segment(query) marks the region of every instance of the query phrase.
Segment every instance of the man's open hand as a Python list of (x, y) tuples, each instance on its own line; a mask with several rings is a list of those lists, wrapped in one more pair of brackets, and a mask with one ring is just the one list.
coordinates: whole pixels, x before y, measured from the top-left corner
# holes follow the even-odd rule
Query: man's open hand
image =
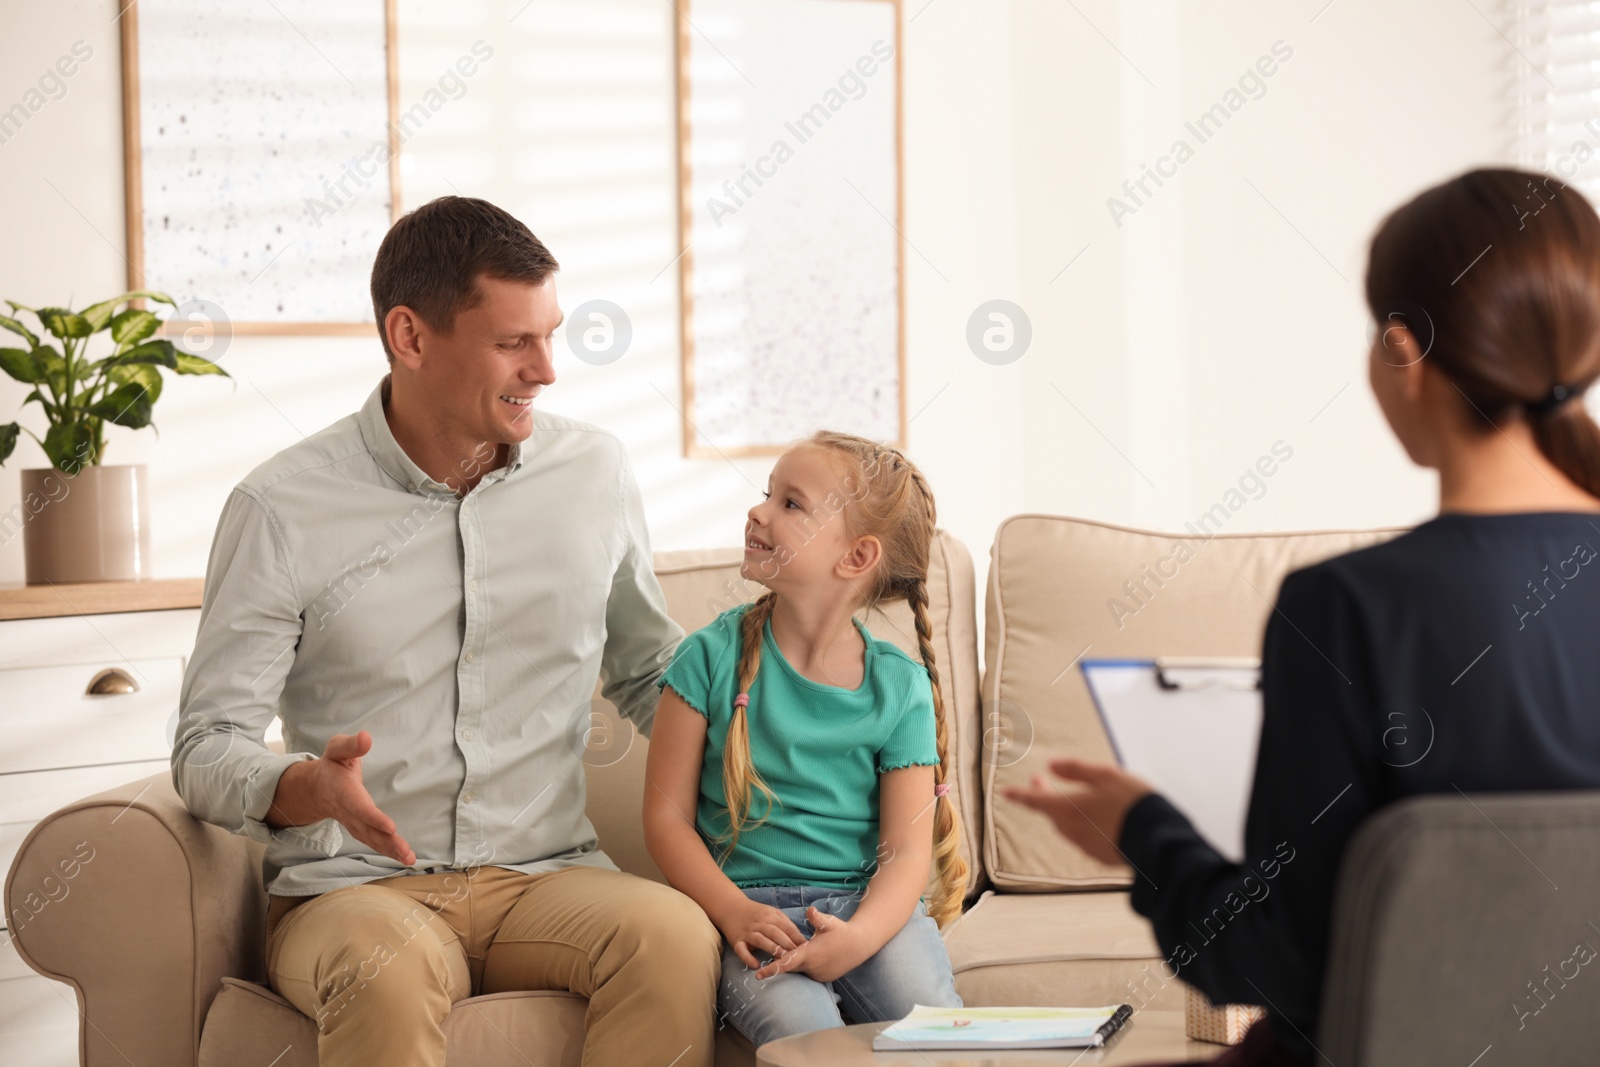
[(360, 766), (361, 758), (372, 750), (372, 737), (364, 730), (354, 735), (338, 734), (330, 739), (321, 758), (292, 764), (280, 778), (266, 822), (275, 827), (302, 826), (328, 817), (337, 821), (350, 834), (379, 853), (410, 867), (417, 860), (409, 844), (397, 833), (396, 823), (378, 808), (363, 784)]

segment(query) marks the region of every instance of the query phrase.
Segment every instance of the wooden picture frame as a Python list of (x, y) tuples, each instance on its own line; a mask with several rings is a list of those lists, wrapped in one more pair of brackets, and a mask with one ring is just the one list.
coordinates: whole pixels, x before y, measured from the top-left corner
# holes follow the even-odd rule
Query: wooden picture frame
[[(869, 379), (877, 384), (868, 425), (853, 425), (850, 416), (838, 414), (841, 398), (850, 399), (840, 389), (823, 390), (808, 399), (812, 417), (798, 410), (780, 418), (763, 418), (760, 412), (730, 420), (739, 429), (750, 423), (771, 424), (771, 440), (731, 440), (726, 401), (718, 404), (722, 412), (702, 410), (706, 381), (697, 381), (697, 357), (702, 355), (696, 315), (701, 312), (701, 281), (696, 277), (697, 255), (697, 191), (693, 165), (696, 149), (694, 64), (696, 47), (707, 47), (747, 82), (753, 96), (757, 87), (708, 35), (697, 19), (717, 27), (730, 21), (714, 10), (731, 0), (676, 0), (675, 35), (680, 313), (683, 454), (688, 457), (775, 455), (802, 433), (796, 427), (827, 428), (862, 434), (904, 448), (906, 439), (906, 349), (903, 24), (901, 0), (740, 0), (739, 17), (759, 18), (763, 9), (796, 13), (810, 6), (807, 17), (836, 18), (848, 8), (864, 13), (880, 7), (892, 22), (893, 137), (884, 154), (892, 159), (893, 212), (880, 209), (859, 187), (840, 196), (853, 213), (851, 233), (892, 242), (893, 295), (888, 304), (894, 316), (892, 353), (880, 352), (886, 343), (868, 344), (875, 369)], [(797, 360), (805, 360), (819, 349), (797, 337), (782, 339)], [(885, 400), (879, 395), (892, 368), (893, 395)], [(817, 217), (799, 221), (800, 229), (819, 222)], [(883, 337), (881, 323), (874, 323), (875, 336)], [(872, 66), (864, 62), (855, 69), (864, 72)], [(820, 83), (806, 88), (827, 92)], [(791, 50), (806, 53), (804, 45)]]
[[(141, 10), (149, 17), (163, 0), (121, 0), (120, 29), (122, 68), (126, 238), (129, 289), (169, 289), (162, 276), (162, 266), (147, 263), (148, 246), (145, 191), (147, 186), (144, 102), (146, 97), (141, 76), (140, 31)], [(349, 135), (365, 144), (387, 144), (386, 166), (381, 169), (388, 186), (388, 226), (401, 216), (398, 57), (396, 42), (397, 0), (365, 0), (382, 9), (383, 82), (386, 100), (382, 110), (386, 131)], [(224, 324), (234, 334), (377, 336), (374, 321), (327, 319), (298, 320), (288, 312), (283, 319), (248, 316)], [(354, 84), (276, 4), (263, 10), (277, 13), (334, 71), (356, 91)], [(215, 302), (227, 313), (227, 302), (215, 300), (219, 292), (172, 293), (181, 305), (189, 297)], [(197, 329), (196, 324), (171, 321), (164, 332)], [(228, 5), (214, 6), (219, 21), (238, 10)], [(218, 39), (217, 46), (226, 50), (241, 46), (238, 40)], [(208, 321), (198, 328), (205, 330), (224, 328)], [(367, 206), (366, 212), (375, 222), (381, 214)], [(163, 59), (175, 67), (182, 63), (182, 57)], [(175, 9), (184, 6), (184, 0), (170, 0)], [(266, 83), (270, 72), (262, 71), (261, 82)], [(332, 169), (326, 157), (318, 163)], [(291, 192), (304, 192), (309, 185)]]

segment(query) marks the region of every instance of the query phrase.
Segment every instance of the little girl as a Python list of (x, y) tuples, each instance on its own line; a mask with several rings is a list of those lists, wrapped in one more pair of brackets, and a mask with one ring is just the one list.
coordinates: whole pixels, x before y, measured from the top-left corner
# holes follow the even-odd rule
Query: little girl
[[(671, 884), (697, 901), (725, 937), (719, 1012), (756, 1045), (815, 1029), (901, 1018), (917, 1005), (961, 1007), (939, 928), (959, 914), (969, 869), (958, 853), (958, 814), (947, 792), (946, 730), (933, 653), (926, 581), (935, 521), (934, 501), (922, 473), (897, 451), (858, 437), (823, 431), (785, 451), (773, 469), (763, 501), (749, 510), (741, 575), (771, 590), (685, 638), (664, 675), (647, 764), (644, 822), (647, 848)], [(875, 637), (852, 614), (904, 598), (912, 608), (921, 663)], [(931, 901), (920, 898), (936, 860), (938, 879)]]

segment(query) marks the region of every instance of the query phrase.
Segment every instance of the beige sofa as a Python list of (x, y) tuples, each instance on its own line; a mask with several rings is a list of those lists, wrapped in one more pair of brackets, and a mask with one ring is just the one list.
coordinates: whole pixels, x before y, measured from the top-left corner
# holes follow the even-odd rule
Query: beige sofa
[[(1255, 655), (1277, 585), (1290, 569), (1391, 536), (1393, 531), (1179, 537), (1066, 518), (1024, 515), (1003, 522), (993, 542), (983, 671), (980, 678), (973, 566), (966, 548), (946, 533), (938, 536), (930, 581), (933, 620), (956, 772), (952, 792), (966, 818), (963, 851), (972, 869), (968, 909), (945, 930), (958, 990), (968, 1004), (1093, 1004), (1131, 1000), (1153, 1007), (1181, 1008), (1182, 983), (1162, 981), (1150, 928), (1127, 906), (1127, 870), (1097, 865), (1062, 842), (1038, 815), (992, 798), (1003, 785), (1024, 782), (1058, 752), (1108, 759), (1111, 753), (1074, 663), (1082, 656)], [(39, 885), (57, 858), (87, 839), (97, 849), (95, 862), (81, 866), (67, 898), (18, 932), (18, 954), (38, 972), (76, 986), (82, 1010), (81, 1061), (92, 1066), (133, 1063), (314, 1067), (315, 1025), (263, 985), (261, 949), (265, 897), (260, 880), (260, 845), (191, 818), (162, 774), (71, 804), (42, 821), (23, 843), (4, 888), (9, 912), (14, 886)], [(566, 993), (533, 992), (474, 997), (458, 1003), (447, 1021), (448, 1057), (454, 1064), (579, 1064), (586, 1000)], [(596, 697), (596, 728), (590, 734), (588, 812), (604, 849), (625, 871), (661, 880), (643, 845), (639, 818), (646, 741)], [(690, 631), (759, 591), (739, 579), (737, 549), (658, 554), (657, 569), (673, 616)], [(866, 621), (873, 632), (916, 654), (909, 614), (903, 605)], [(727, 1028), (717, 1031), (718, 1066), (753, 1063), (750, 1044)]]

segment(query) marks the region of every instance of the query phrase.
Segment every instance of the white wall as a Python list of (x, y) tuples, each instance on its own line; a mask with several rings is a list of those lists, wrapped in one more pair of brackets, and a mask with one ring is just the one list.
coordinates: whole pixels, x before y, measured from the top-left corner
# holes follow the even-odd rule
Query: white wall
[[(1366, 244), (1382, 215), (1411, 195), (1469, 166), (1510, 161), (1512, 51), (1484, 16), (1508, 28), (1507, 4), (1465, 5), (1449, 0), (1295, 0), (1193, 4), (1170, 0), (1019, 0), (1013, 6), (1011, 38), (1019, 233), (1019, 300), (1032, 316), (1037, 352), (1024, 359), (1028, 509), (1176, 530), (1216, 503), (1280, 439), (1294, 454), (1228, 522), (1229, 531), (1362, 526), (1419, 522), (1436, 505), (1434, 477), (1409, 465), (1388, 431), (1365, 382), (1366, 315), (1361, 294)], [(1281, 39), (1294, 54), (1204, 143), (1185, 129)], [(1118, 227), (1106, 203), (1181, 138), (1195, 148), (1192, 156)]]
[[(906, 158), (910, 450), (938, 491), (942, 522), (970, 545), (982, 571), (995, 524), (1026, 509), (1175, 529), (1207, 508), (1280, 438), (1295, 454), (1231, 520), (1231, 530), (1416, 522), (1432, 507), (1432, 478), (1407, 466), (1365, 389), (1361, 274), (1366, 240), (1383, 212), (1417, 189), (1472, 164), (1509, 158), (1511, 53), (1492, 25), (1455, 0), (1186, 4), (1173, 0), (905, 0)], [(671, 5), (652, 0), (547, 0), (438, 4), (401, 2), (402, 100), (408, 100), (481, 37), (495, 56), (406, 147), (403, 198), (408, 207), (448, 191), (491, 198), (525, 219), (564, 263), (558, 286), (564, 308), (604, 296), (629, 310), (636, 335), (626, 358), (601, 368), (567, 357), (544, 405), (610, 427), (626, 439), (640, 473), (657, 548), (733, 544), (771, 461), (681, 458), (679, 411), (674, 208)], [(0, 295), (29, 304), (84, 303), (121, 291), (124, 275), (119, 61), (113, 0), (73, 0), (42, 6), (2, 0), (0, 107), (10, 106), (74, 40), (86, 40), (95, 55), (0, 153)], [(110, 461), (152, 465), (158, 575), (201, 574), (216, 514), (229, 487), (260, 459), (357, 407), (384, 368), (375, 339), (236, 337), (223, 362), (238, 380), (175, 379), (156, 408), (160, 434), (110, 430)], [(1105, 206), (1280, 38), (1294, 56), (1119, 229)], [(965, 342), (968, 315), (993, 297), (1017, 301), (1033, 322), (1032, 348), (1008, 367), (978, 361)], [(17, 469), (44, 462), (27, 440), (0, 474), (0, 511), (17, 501)], [(0, 546), (0, 584), (23, 580), (21, 538)], [(23, 390), (0, 383), (0, 421), (9, 421)]]
[[(547, 408), (609, 427), (626, 439), (638, 468), (656, 548), (739, 544), (744, 513), (764, 486), (770, 459), (682, 459), (678, 357), (673, 72), (672, 5), (653, 0), (532, 0), (444, 4), (404, 0), (400, 20), (401, 100), (411, 102), (478, 38), (495, 50), (462, 97), (441, 109), (407, 144), (401, 190), (406, 207), (451, 191), (490, 198), (525, 220), (564, 264), (557, 285), (565, 309), (599, 296), (621, 303), (632, 319), (635, 339), (623, 360), (597, 368), (574, 359), (558, 336), (560, 381), (540, 400)], [(1009, 132), (1010, 86), (1003, 78), (955, 85), (947, 71), (970, 62), (998, 72), (1008, 67), (1006, 7), (1000, 0), (963, 1), (908, 25), (906, 36), (907, 236), (936, 266), (908, 257), (908, 403), (911, 456), (925, 469), (940, 498), (941, 521), (983, 556), (996, 523), (1023, 505), (1019, 369), (974, 376), (962, 340), (966, 308), (1013, 284), (1015, 231)], [(113, 0), (34, 5), (5, 0), (0, 47), (0, 101), (15, 102), (55, 58), (81, 38), (95, 51), (61, 99), (46, 105), (0, 153), (0, 295), (29, 305), (81, 304), (122, 291), (124, 278), (119, 52)], [(238, 386), (207, 379), (172, 379), (155, 412), (160, 434), (108, 429), (109, 462), (150, 463), (158, 576), (202, 574), (216, 515), (229, 488), (259, 460), (359, 406), (384, 369), (376, 339), (236, 337), (223, 360)], [(26, 438), (0, 475), (0, 511), (18, 501), (18, 469), (45, 463), (38, 447)], [(23, 580), (21, 537), (0, 547), (0, 584)], [(10, 421), (24, 390), (0, 383), (0, 421)], [(22, 419), (41, 430), (37, 409)]]

